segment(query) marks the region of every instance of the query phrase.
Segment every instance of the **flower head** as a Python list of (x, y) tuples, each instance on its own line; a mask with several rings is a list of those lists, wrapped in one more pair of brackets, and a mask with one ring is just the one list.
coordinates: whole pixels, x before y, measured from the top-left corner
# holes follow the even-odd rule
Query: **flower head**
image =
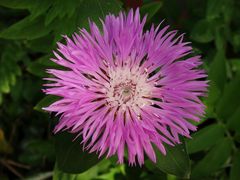
[(167, 31), (169, 27), (152, 26), (150, 30), (144, 32), (143, 29), (146, 19), (140, 20), (139, 11), (130, 10), (128, 14), (120, 12), (119, 16), (107, 15), (100, 31), (95, 23), (90, 22), (90, 32), (80, 28), (79, 34), (75, 33), (71, 38), (64, 36), (67, 44), (58, 43), (58, 52), (54, 52), (55, 57), (51, 60), (67, 69), (66, 70), (48, 69), (48, 71), (54, 77), (46, 79), (52, 82), (45, 85), (45, 93), (61, 97), (62, 98), (44, 109), (61, 115), (59, 122), (55, 128), (55, 132), (66, 131), (81, 136), (84, 149), (109, 157), (116, 154), (120, 163), (124, 162), (124, 151), (127, 151), (129, 164), (134, 164), (138, 162), (141, 166), (144, 162), (144, 153), (155, 163), (156, 157), (153, 145), (164, 154), (167, 154), (163, 144), (173, 145), (180, 142), (179, 136), (190, 137), (190, 131), (195, 131), (196, 127), (190, 121), (199, 121), (204, 112), (204, 106), (199, 98), (205, 94), (207, 87), (207, 82), (201, 79), (206, 77), (205, 71), (197, 69), (201, 62), (200, 56), (191, 56), (192, 50), (188, 42), (183, 42), (183, 35), (177, 36), (177, 31)]

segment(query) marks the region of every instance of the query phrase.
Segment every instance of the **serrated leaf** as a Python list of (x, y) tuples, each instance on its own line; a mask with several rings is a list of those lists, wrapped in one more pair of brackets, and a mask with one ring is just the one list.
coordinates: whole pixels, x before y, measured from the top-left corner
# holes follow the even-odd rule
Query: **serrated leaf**
[(31, 20), (31, 16), (29, 16), (25, 18), (7, 28), (0, 32), (0, 37), (6, 39), (25, 39), (30, 40), (34, 39), (39, 38), (48, 34), (52, 29), (49, 25), (47, 28), (44, 24), (44, 17), (42, 16), (37, 18), (33, 20)]
[(45, 97), (39, 102), (38, 103), (34, 108), (34, 110), (35, 110), (42, 112), (46, 112), (41, 108), (46, 107), (47, 107), (54, 102), (60, 99), (60, 97), (55, 96), (51, 95), (49, 95)]
[(162, 6), (163, 3), (161, 1), (157, 2), (156, 0), (156, 2), (152, 2), (144, 4), (141, 8), (140, 11), (143, 16), (145, 16), (147, 13), (147, 17), (148, 21), (157, 13)]
[(186, 178), (188, 178), (190, 175), (190, 162), (189, 157), (186, 150), (185, 143), (186, 142), (182, 141), (182, 144), (177, 145), (174, 147), (168, 146), (170, 145), (165, 145), (167, 153), (165, 156), (156, 148), (155, 147), (156, 151), (157, 162), (154, 165), (162, 171), (166, 173), (175, 175), (179, 177)]
[(47, 13), (45, 21), (45, 25), (47, 25), (51, 23), (54, 19), (58, 17), (59, 18), (67, 17), (70, 18), (74, 13), (77, 7), (81, 4), (83, 0), (73, 0), (71, 1), (59, 0), (57, 1), (53, 1), (50, 9)]
[(214, 34), (213, 30), (212, 23), (204, 19), (203, 19), (199, 21), (194, 25), (194, 26), (190, 36), (191, 36), (191, 37), (194, 41), (202, 43), (206, 43), (211, 42), (214, 38)]
[(43, 0), (34, 0), (36, 1), (32, 1), (32, 7), (31, 5), (29, 9), (31, 13), (31, 20), (32, 20), (42, 15), (47, 12), (50, 7), (55, 1)]
[(207, 127), (200, 130), (192, 135), (192, 139), (188, 139), (186, 142), (186, 146), (189, 153), (195, 153), (200, 151), (205, 150), (211, 147), (217, 143), (224, 138), (224, 128), (222, 125), (218, 124), (212, 124), (214, 125), (207, 126)]
[(239, 151), (234, 155), (233, 160), (233, 164), (230, 171), (230, 180), (239, 180), (240, 178), (240, 151)]
[(240, 105), (240, 100), (239, 102), (240, 96), (240, 73), (239, 73), (225, 86), (223, 94), (220, 99), (218, 105), (217, 103), (216, 112), (218, 116), (221, 120), (226, 122), (229, 118), (237, 109)]
[(97, 154), (84, 151), (83, 152), (83, 148), (81, 144), (81, 138), (74, 139), (77, 135), (71, 134), (67, 132), (60, 132), (55, 135), (56, 147), (56, 159), (58, 168), (62, 171), (68, 173), (81, 173), (89, 169), (98, 163), (102, 160), (98, 158)]
[(194, 179), (198, 178), (202, 178), (211, 174), (215, 172), (221, 168), (225, 163), (230, 156), (231, 155), (232, 141), (229, 139), (225, 138), (224, 140), (215, 145), (201, 161), (199, 161), (193, 169), (191, 178)]

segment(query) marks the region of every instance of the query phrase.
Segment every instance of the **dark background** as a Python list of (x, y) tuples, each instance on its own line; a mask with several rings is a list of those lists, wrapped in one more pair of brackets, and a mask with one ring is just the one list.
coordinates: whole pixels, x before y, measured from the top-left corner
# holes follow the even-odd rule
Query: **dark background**
[(127, 164), (118, 166), (113, 160), (105, 160), (82, 174), (67, 174), (54, 167), (56, 154), (52, 132), (53, 120), (50, 115), (41, 111), (41, 107), (49, 104), (50, 100), (45, 98), (41, 90), (43, 82), (42, 78), (47, 76), (44, 69), (56, 66), (48, 60), (52, 56), (52, 52), (56, 47), (56, 42), (61, 40), (61, 34), (71, 35), (79, 27), (88, 27), (88, 17), (98, 22), (98, 17), (103, 17), (110, 12), (117, 13), (122, 9), (141, 7), (141, 14), (149, 13), (146, 29), (153, 23), (157, 25), (165, 18), (164, 25), (170, 24), (172, 29), (179, 29), (179, 34), (186, 33), (184, 41), (191, 41), (194, 48), (194, 53), (201, 54), (204, 62), (203, 67), (208, 73), (210, 82), (208, 97), (202, 99), (207, 106), (206, 115), (198, 125), (198, 132), (192, 134), (193, 139), (185, 141), (191, 162), (191, 179), (223, 179), (240, 180), (240, 152), (239, 148), (240, 142), (240, 0), (166, 0), (154, 1), (150, 0), (136, 1), (99, 0), (0, 0), (0, 179), (51, 179), (53, 175), (55, 179), (87, 179), (145, 179), (162, 179), (172, 180), (181, 178), (168, 174), (156, 169), (146, 162), (145, 166), (140, 169), (138, 166), (130, 168)]

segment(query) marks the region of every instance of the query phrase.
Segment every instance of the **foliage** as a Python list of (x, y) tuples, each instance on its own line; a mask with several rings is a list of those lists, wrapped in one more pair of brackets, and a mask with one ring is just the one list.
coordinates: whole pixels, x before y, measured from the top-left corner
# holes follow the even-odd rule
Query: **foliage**
[(185, 140), (185, 143), (174, 148), (169, 147), (167, 157), (157, 152), (158, 162), (154, 164), (147, 160), (143, 167), (130, 167), (126, 164), (118, 165), (115, 157), (108, 159), (100, 159), (94, 154), (89, 154), (81, 151), (80, 140), (71, 142), (72, 137), (66, 133), (55, 135), (51, 134), (56, 118), (44, 112), (41, 108), (53, 102), (56, 98), (51, 96), (44, 97), (41, 91), (43, 82), (42, 78), (46, 76), (45, 68), (57, 66), (48, 60), (52, 56), (52, 52), (56, 47), (56, 42), (62, 39), (61, 34), (69, 35), (81, 27), (88, 28), (88, 17), (100, 24), (99, 18), (103, 17), (110, 12), (117, 13), (122, 9), (128, 10), (131, 3), (121, 0), (74, 0), (70, 1), (60, 0), (0, 0), (0, 127), (0, 179), (45, 179), (53, 177), (53, 179), (107, 179), (111, 180), (118, 179), (178, 179), (182, 178), (199, 179), (227, 179), (236, 180), (240, 179), (240, 62), (240, 27), (239, 23), (240, 13), (240, 2), (236, 0), (184, 0), (180, 1), (174, 0), (151, 0), (135, 1), (135, 4), (141, 5), (140, 11), (143, 15), (148, 12), (147, 29), (153, 22), (156, 26), (165, 18), (164, 24), (170, 24), (173, 29), (178, 29), (182, 32), (186, 32), (185, 40), (192, 42), (195, 53), (201, 54), (204, 62), (203, 66), (209, 75), (209, 92), (204, 101), (207, 108), (206, 115), (198, 125), (198, 131), (192, 134), (192, 139)]

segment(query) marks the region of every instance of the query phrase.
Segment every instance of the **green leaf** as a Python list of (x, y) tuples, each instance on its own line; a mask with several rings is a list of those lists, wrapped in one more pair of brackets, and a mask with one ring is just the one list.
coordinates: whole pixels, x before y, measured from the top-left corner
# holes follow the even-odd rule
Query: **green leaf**
[(19, 9), (26, 9), (31, 7), (33, 3), (33, 1), (31, 0), (1, 0), (0, 2), (0, 6), (3, 6), (8, 8)]
[(51, 52), (54, 48), (55, 43), (54, 42), (54, 38), (53, 34), (48, 34), (48, 35), (37, 39), (26, 41), (26, 44), (27, 48), (31, 49), (34, 52), (38, 52), (47, 53)]
[(54, 2), (56, 1), (42, 0), (34, 0), (36, 1), (32, 1), (31, 5), (29, 9), (29, 10), (31, 13), (31, 20), (35, 19), (35, 18), (40, 16), (47, 12), (53, 3)]
[(57, 165), (60, 170), (67, 173), (81, 173), (89, 169), (101, 161), (95, 153), (91, 153), (84, 151), (83, 152), (83, 148), (81, 144), (81, 139), (79, 138), (75, 139), (77, 140), (73, 140), (76, 136), (76, 135), (68, 133), (69, 132), (60, 132), (62, 133), (58, 133), (55, 135), (56, 145), (56, 151)]
[(225, 32), (225, 28), (223, 27), (217, 27), (215, 31), (215, 45), (218, 51), (222, 51), (225, 52), (225, 45), (226, 41)]
[(50, 56), (48, 55), (41, 57), (38, 59), (28, 64), (27, 69), (27, 71), (33, 74), (34, 75), (41, 77), (47, 77), (48, 74), (46, 73), (46, 69), (55, 68), (55, 69), (59, 69), (59, 68), (61, 69), (62, 67), (50, 60)]
[(217, 106), (216, 111), (218, 116), (221, 120), (226, 122), (229, 118), (237, 109), (240, 105), (240, 100), (239, 102), (240, 96), (240, 73), (238, 73), (232, 80), (232, 81), (227, 84), (226, 85), (224, 89), (223, 95), (221, 97)]
[(155, 1), (157, 2), (151, 2), (143, 5), (140, 10), (141, 13), (144, 17), (147, 13), (147, 17), (148, 21), (157, 13), (162, 6), (164, 4), (160, 1)]
[(240, 178), (240, 151), (239, 151), (234, 155), (233, 159), (233, 163), (230, 173), (230, 180), (239, 180)]
[(209, 74), (210, 84), (211, 86), (211, 82), (212, 80), (219, 89), (221, 91), (223, 90), (227, 77), (226, 66), (226, 62), (225, 55), (223, 51), (218, 51), (215, 56), (213, 61), (210, 66)]
[(234, 114), (230, 116), (230, 117), (227, 121), (227, 127), (232, 130), (234, 130), (239, 133), (240, 133), (240, 107), (238, 107), (238, 108), (234, 113)]
[(46, 35), (52, 30), (50, 26), (46, 27), (44, 24), (44, 17), (42, 16), (37, 18), (33, 20), (31, 20), (31, 16), (27, 16), (27, 17), (23, 19), (12, 25), (6, 29), (1, 32), (0, 31), (0, 36), (1, 38), (10, 39), (25, 39), (30, 40), (34, 39), (39, 38)]
[(99, 20), (99, 18), (104, 18), (107, 14), (112, 13), (117, 13), (121, 10), (121, 6), (122, 6), (121, 2), (117, 0), (105, 0), (103, 4), (101, 1), (102, 0), (83, 0), (80, 7), (78, 11), (82, 12), (78, 14), (78, 18), (77, 25), (80, 27), (88, 27), (88, 22), (89, 18), (93, 21), (100, 25)]
[(98, 166), (95, 166), (90, 169), (87, 171), (83, 173), (79, 174), (72, 174), (63, 172), (60, 170), (59, 170), (57, 165), (55, 165), (53, 177), (53, 180), (91, 180), (97, 177), (98, 171)]
[(214, 35), (213, 30), (212, 23), (204, 19), (199, 21), (194, 25), (194, 26), (190, 36), (191, 36), (191, 37), (194, 41), (202, 43), (206, 43), (210, 42), (214, 39)]
[[(72, 174), (63, 172), (59, 169), (58, 168), (57, 164), (55, 164), (53, 176), (53, 180), (89, 180), (96, 179), (109, 180), (113, 179), (114, 180), (114, 176), (119, 170), (121, 166), (115, 166), (115, 167), (110, 169), (110, 164), (109, 160), (105, 159), (106, 160), (102, 160), (98, 165), (94, 166), (86, 171), (82, 173), (78, 174)], [(115, 171), (114, 174), (112, 173), (112, 169), (116, 170)], [(100, 176), (98, 175), (101, 174)], [(112, 174), (112, 179), (111, 177)]]
[(215, 172), (220, 169), (224, 165), (231, 154), (232, 142), (230, 139), (225, 138), (224, 140), (215, 145), (205, 157), (200, 161), (199, 161), (193, 169), (191, 178), (194, 179), (204, 177), (209, 175)]
[(174, 147), (168, 146), (170, 145), (165, 145), (167, 153), (165, 156), (156, 148), (155, 153), (156, 151), (157, 160), (156, 164), (153, 164), (162, 171), (166, 173), (175, 175), (179, 177), (186, 178), (188, 178), (190, 175), (190, 162), (189, 157), (186, 150), (185, 143), (182, 139), (182, 144), (177, 145)]
[(219, 98), (220, 94), (221, 96), (221, 91), (219, 89), (215, 84), (214, 81), (211, 81), (210, 83), (210, 87), (208, 89), (208, 97), (204, 99), (204, 102), (207, 107), (206, 110), (206, 116), (208, 117), (213, 118), (215, 117), (215, 113), (216, 103), (218, 102)]
[[(75, 6), (79, 6), (78, 7), (76, 11), (73, 15), (69, 16), (61, 16), (50, 15), (56, 17), (52, 20), (55, 27), (54, 31), (56, 35), (55, 40), (56, 41), (60, 40), (62, 34), (70, 35), (71, 34), (79, 28), (84, 28), (89, 29), (89, 19), (95, 22), (100, 28), (101, 26), (101, 22), (100, 24), (99, 18), (104, 18), (107, 14), (112, 13), (118, 13), (121, 9), (121, 2), (117, 0), (105, 0), (103, 4), (100, 0), (82, 0)], [(62, 14), (62, 12), (59, 13)]]
[(186, 146), (189, 153), (194, 153), (200, 151), (205, 150), (211, 147), (217, 143), (224, 138), (224, 129), (222, 125), (218, 124), (212, 124), (214, 125), (207, 126), (207, 127), (200, 130), (192, 135), (192, 139), (186, 141)]
[[(70, 18), (74, 13), (77, 7), (82, 5), (79, 4), (81, 4), (83, 0), (71, 0), (73, 1), (57, 0), (59, 1), (54, 1), (53, 0), (52, 5), (47, 13), (45, 21), (45, 25), (47, 25), (51, 23), (54, 19), (58, 17), (63, 18), (61, 17), (66, 17)], [(76, 12), (75, 14), (77, 14)], [(48, 2), (49, 4), (49, 1)]]
[(38, 103), (34, 108), (34, 110), (35, 110), (42, 112), (46, 112), (41, 108), (46, 107), (47, 107), (51, 104), (60, 99), (60, 97), (58, 97), (51, 95), (49, 95), (45, 97), (39, 102)]

